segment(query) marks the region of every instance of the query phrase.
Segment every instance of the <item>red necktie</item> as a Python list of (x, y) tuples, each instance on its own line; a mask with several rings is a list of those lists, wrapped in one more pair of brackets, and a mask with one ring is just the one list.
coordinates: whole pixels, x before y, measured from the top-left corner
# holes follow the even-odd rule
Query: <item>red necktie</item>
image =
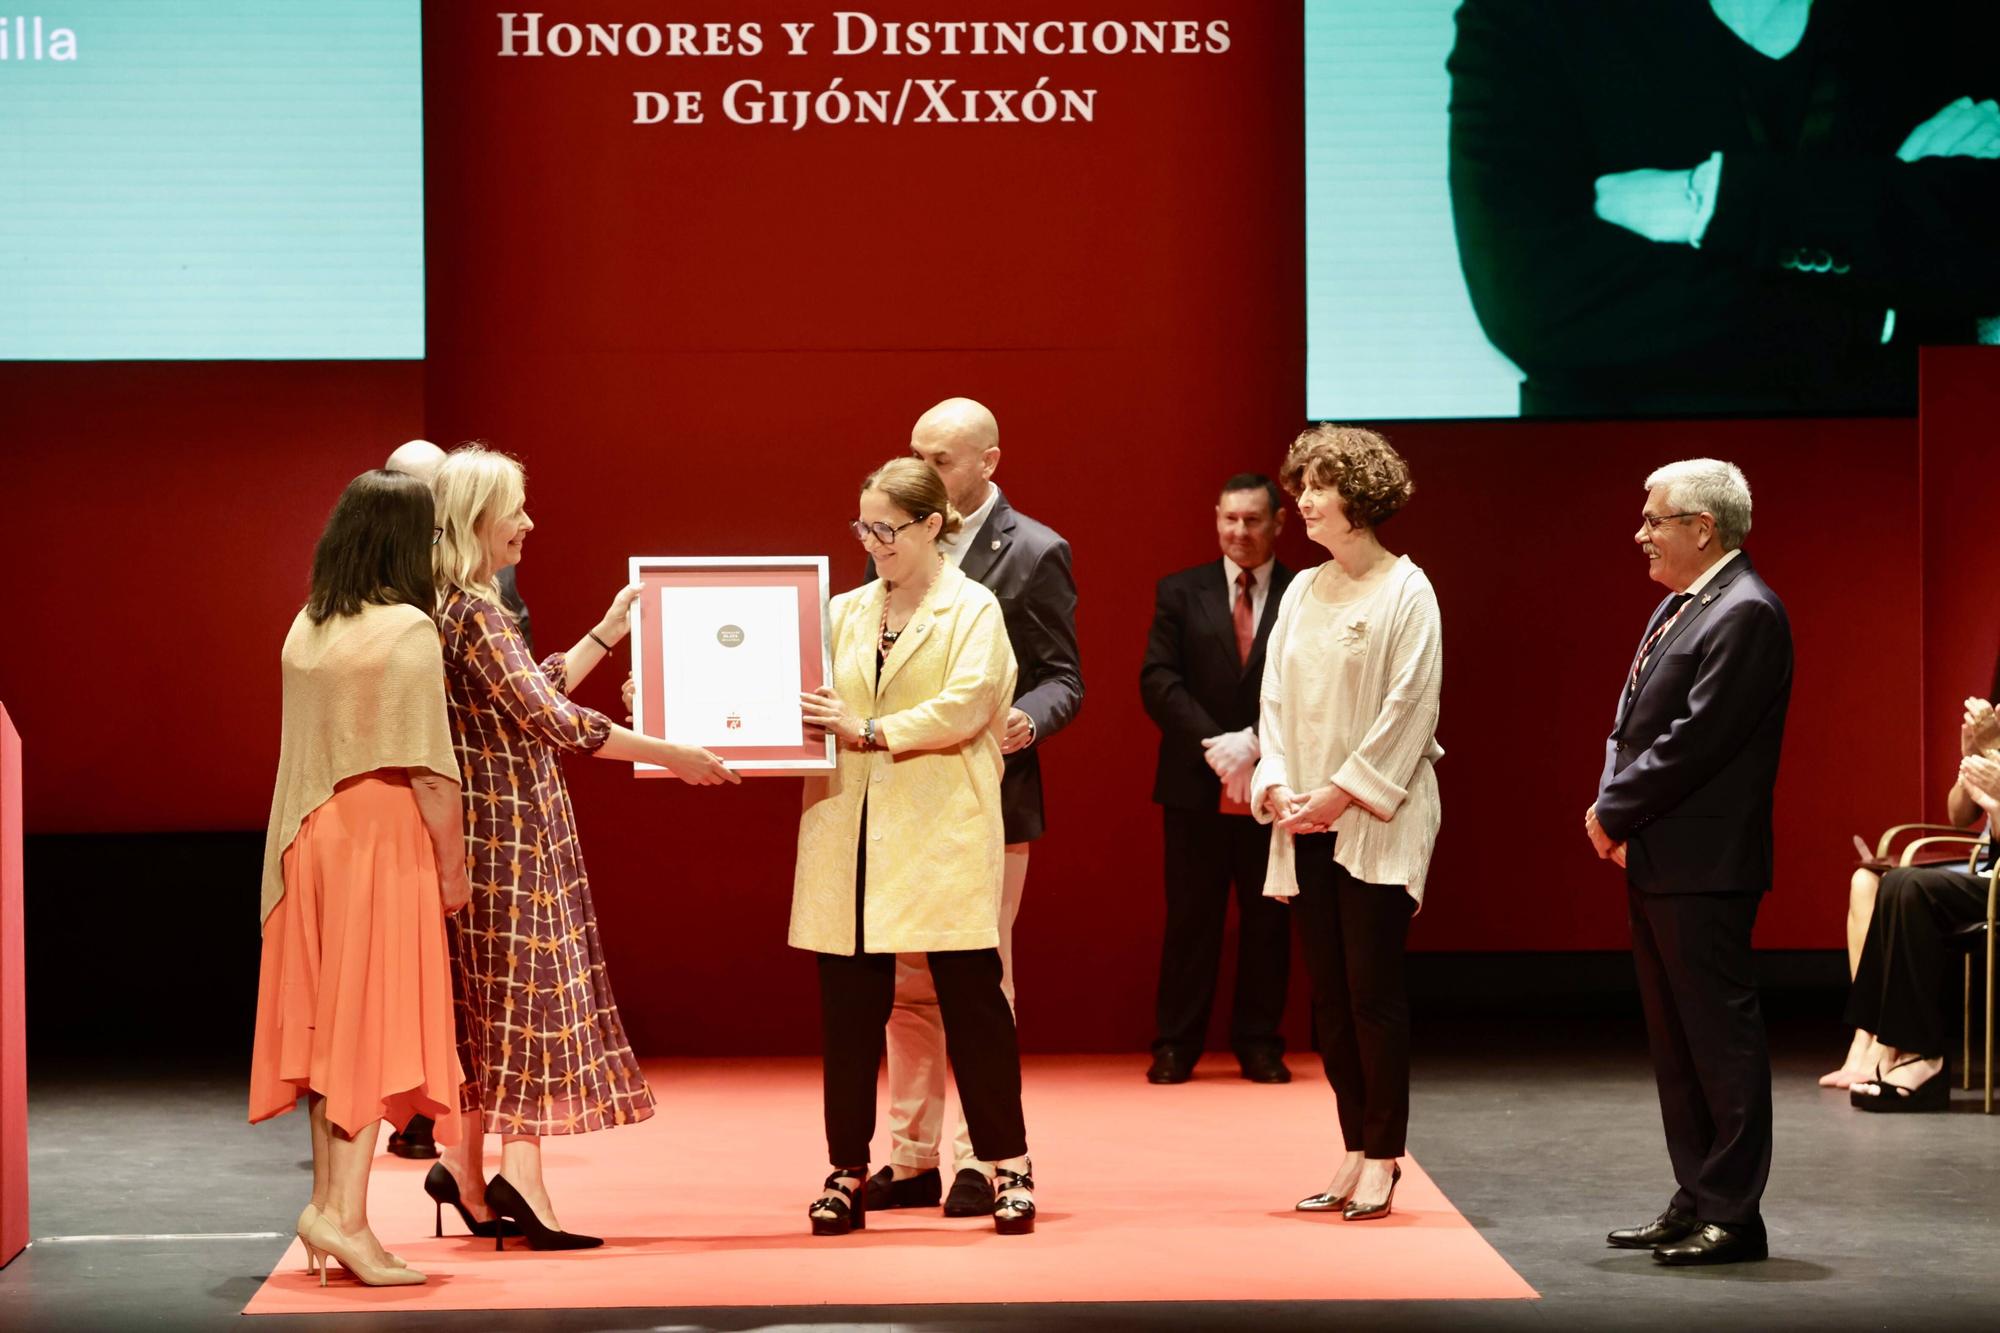
[(1255, 636), (1255, 625), (1252, 604), (1253, 579), (1249, 570), (1239, 571), (1237, 580), (1238, 593), (1233, 610), (1233, 624), (1241, 665), (1247, 666), (1252, 653)]
[[(1255, 625), (1251, 598), (1253, 583), (1250, 571), (1241, 570), (1237, 579), (1238, 592), (1232, 611), (1232, 621), (1241, 664), (1246, 668), (1252, 652), (1255, 636)], [(1248, 815), (1251, 808), (1245, 803), (1232, 801), (1229, 797), (1225, 786), (1220, 802), (1220, 812), (1227, 814)]]
[(1676, 622), (1680, 612), (1691, 598), (1691, 594), (1674, 594), (1670, 614), (1655, 628), (1643, 643), (1628, 680), (1628, 692), (1636, 690), (1640, 675), (1660, 641)]

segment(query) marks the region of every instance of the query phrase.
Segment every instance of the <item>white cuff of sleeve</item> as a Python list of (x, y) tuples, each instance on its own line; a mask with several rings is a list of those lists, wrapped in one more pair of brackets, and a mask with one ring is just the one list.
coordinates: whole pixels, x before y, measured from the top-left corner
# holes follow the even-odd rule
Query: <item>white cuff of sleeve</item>
[(1694, 210), (1688, 241), (1691, 247), (1699, 249), (1716, 208), (1723, 154), (1717, 150), (1704, 162), (1690, 172), (1687, 193)]

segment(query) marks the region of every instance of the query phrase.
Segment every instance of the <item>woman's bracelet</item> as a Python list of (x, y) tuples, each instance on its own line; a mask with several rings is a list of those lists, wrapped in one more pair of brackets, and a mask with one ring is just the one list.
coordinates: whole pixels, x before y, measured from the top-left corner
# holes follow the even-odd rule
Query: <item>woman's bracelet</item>
[(589, 638), (608, 654), (612, 651), (612, 646), (600, 638), (594, 630), (586, 631)]

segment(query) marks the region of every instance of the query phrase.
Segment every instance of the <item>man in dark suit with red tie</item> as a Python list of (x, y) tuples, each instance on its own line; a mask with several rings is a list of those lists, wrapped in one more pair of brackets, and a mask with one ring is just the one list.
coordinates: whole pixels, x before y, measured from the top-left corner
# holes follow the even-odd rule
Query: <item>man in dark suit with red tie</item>
[(1163, 810), (1167, 917), (1156, 1002), (1156, 1033), (1148, 1081), (1163, 1084), (1187, 1082), (1202, 1051), (1215, 992), (1230, 886), (1234, 883), (1239, 912), (1236, 977), (1230, 1034), (1244, 1078), (1266, 1083), (1288, 1083), (1280, 1028), (1289, 974), (1289, 920), (1283, 902), (1263, 897), (1270, 828), (1251, 817), (1247, 801), (1249, 779), (1258, 757), (1256, 730), (1266, 640), (1291, 572), (1274, 559), (1274, 543), (1285, 519), (1277, 488), (1267, 476), (1245, 473), (1226, 482), (1215, 511), (1221, 558), (1162, 578), (1140, 684), (1145, 708), (1162, 732), (1153, 797)]
[(1625, 868), (1635, 960), (1671, 1164), (1678, 1186), (1666, 1210), (1652, 1223), (1609, 1233), (1611, 1247), (1648, 1249), (1665, 1264), (1709, 1264), (1764, 1259), (1769, 1251), (1760, 1206), (1773, 1155), (1770, 1061), (1754, 974), (1751, 935), (1759, 905), (1773, 878), (1773, 799), (1793, 672), (1792, 642), (1785, 609), (1741, 549), (1752, 519), (1749, 487), (1740, 470), (1725, 462), (1698, 458), (1654, 471), (1635, 539), (1648, 560), (1651, 577), (1672, 591), (1653, 614), (1623, 683), (1596, 801), (1585, 814), (1585, 832), (1600, 855)]

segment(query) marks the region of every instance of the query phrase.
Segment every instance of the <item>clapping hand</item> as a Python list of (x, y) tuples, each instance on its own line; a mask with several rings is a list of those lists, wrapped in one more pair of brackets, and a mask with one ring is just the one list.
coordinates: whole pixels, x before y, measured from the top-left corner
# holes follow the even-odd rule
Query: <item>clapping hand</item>
[(1969, 755), (1962, 759), (1957, 780), (1991, 819), (2000, 819), (2000, 761), (1985, 755)]
[(1896, 156), (1905, 163), (1933, 157), (2000, 158), (2000, 105), (1991, 99), (1975, 103), (1969, 96), (1956, 99), (1914, 129), (1898, 150)]
[(830, 686), (822, 686), (809, 693), (801, 693), (799, 697), (802, 714), (806, 726), (822, 733), (833, 735), (837, 740), (851, 744), (859, 743), (862, 733), (861, 722)]
[(1277, 822), (1277, 827), (1295, 835), (1326, 832), (1354, 801), (1352, 795), (1336, 785), (1328, 784), (1302, 794), (1291, 794), (1287, 807)]
[(1968, 756), (1987, 753), (2000, 748), (2000, 716), (1989, 701), (1974, 697), (1965, 699), (1961, 731), (1961, 755)]

